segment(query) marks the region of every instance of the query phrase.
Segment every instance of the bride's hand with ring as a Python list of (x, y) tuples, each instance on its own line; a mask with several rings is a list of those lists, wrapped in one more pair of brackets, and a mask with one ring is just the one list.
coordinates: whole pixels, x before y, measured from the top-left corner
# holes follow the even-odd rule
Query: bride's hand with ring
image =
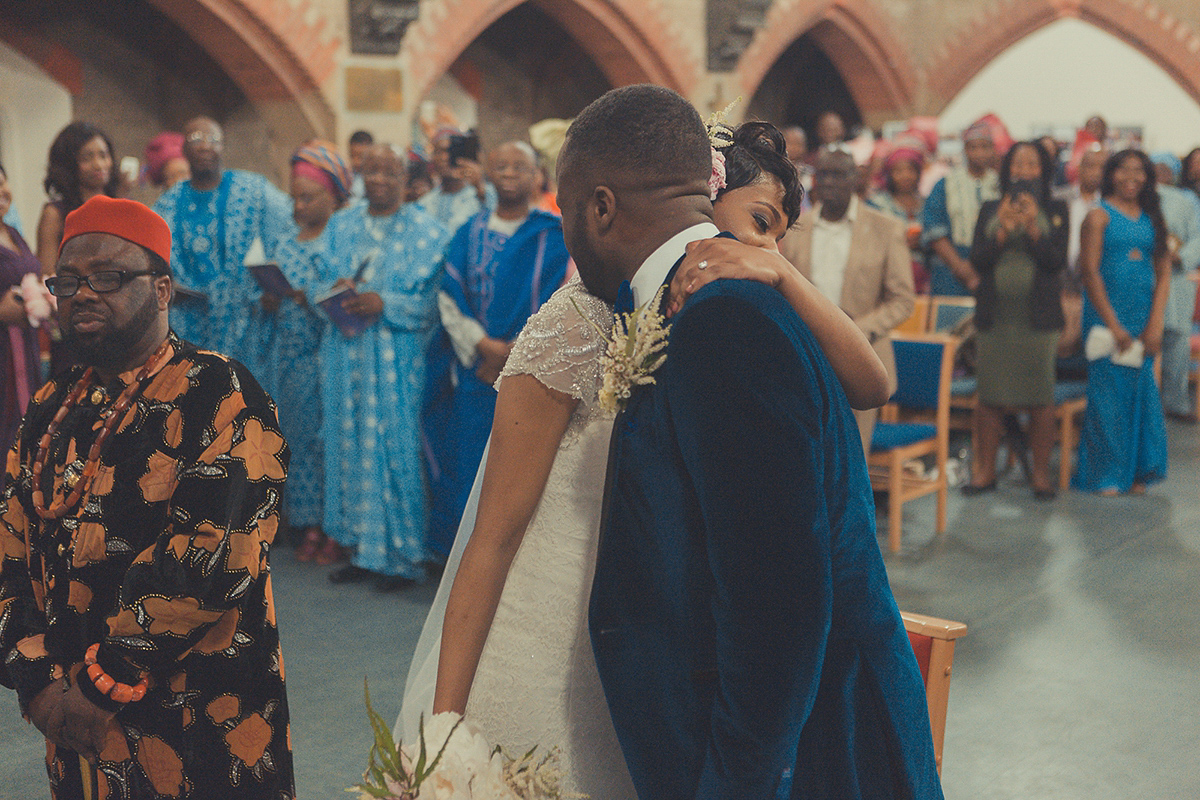
[(707, 284), (720, 279), (742, 279), (753, 280), (778, 289), (790, 273), (798, 278), (799, 274), (791, 264), (777, 252), (747, 245), (728, 237), (699, 240), (687, 245), (686, 254), (672, 281), (670, 288), (670, 299), (667, 310), (668, 317), (679, 311), (690, 296)]

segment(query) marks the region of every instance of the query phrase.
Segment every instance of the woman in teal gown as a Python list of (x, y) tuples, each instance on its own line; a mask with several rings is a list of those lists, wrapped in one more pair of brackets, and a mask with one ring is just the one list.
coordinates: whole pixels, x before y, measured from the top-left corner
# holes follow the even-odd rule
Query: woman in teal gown
[(1139, 339), (1146, 353), (1140, 367), (1115, 364), (1110, 356), (1089, 361), (1087, 404), (1073, 487), (1106, 495), (1143, 492), (1146, 486), (1165, 478), (1167, 463), (1166, 431), (1160, 396), (1153, 374), (1153, 360), (1161, 348), (1165, 307), (1168, 295), (1170, 270), (1166, 233), (1149, 159), (1141, 151), (1127, 150), (1113, 155), (1105, 165), (1101, 187), (1102, 202), (1083, 220), (1081, 266), (1086, 292), (1083, 315), (1083, 332), (1085, 343), (1094, 326), (1107, 326), (1112, 332), (1118, 352), (1124, 352)]

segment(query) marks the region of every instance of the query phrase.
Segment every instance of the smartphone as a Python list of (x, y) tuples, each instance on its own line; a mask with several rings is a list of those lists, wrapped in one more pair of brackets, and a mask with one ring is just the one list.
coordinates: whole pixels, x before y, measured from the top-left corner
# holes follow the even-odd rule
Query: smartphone
[(140, 171), (140, 164), (139, 159), (133, 156), (124, 156), (120, 162), (120, 170), (130, 184), (134, 184), (138, 182)]
[(1009, 196), (1013, 201), (1023, 193), (1028, 193), (1036, 202), (1039, 198), (1042, 188), (1039, 182), (1031, 180), (1019, 180), (1012, 183), (1009, 188)]
[(475, 161), (479, 161), (480, 141), (477, 133), (473, 130), (464, 135), (454, 135), (449, 138), (448, 153), (451, 166), (457, 166), (460, 158)]

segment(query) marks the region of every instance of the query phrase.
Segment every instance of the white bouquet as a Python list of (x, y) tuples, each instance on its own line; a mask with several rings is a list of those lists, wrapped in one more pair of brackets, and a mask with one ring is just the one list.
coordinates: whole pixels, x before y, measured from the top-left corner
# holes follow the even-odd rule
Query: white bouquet
[(511, 759), (498, 747), (492, 748), (480, 732), (455, 712), (434, 714), (427, 722), (422, 717), (419, 740), (410, 744), (394, 742), (389, 728), (371, 706), (368, 691), (365, 701), (375, 737), (363, 783), (355, 787), (361, 800), (376, 798), (383, 800), (558, 800), (564, 797), (560, 789), (561, 775), (557, 765), (557, 753), (553, 750), (539, 760), (534, 758), (535, 747), (519, 759)]

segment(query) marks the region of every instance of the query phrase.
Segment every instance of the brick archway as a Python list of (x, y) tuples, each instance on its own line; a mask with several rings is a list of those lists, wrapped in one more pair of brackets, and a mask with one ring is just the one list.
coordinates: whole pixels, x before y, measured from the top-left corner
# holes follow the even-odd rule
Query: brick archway
[(800, 36), (809, 35), (837, 67), (864, 118), (906, 115), (913, 107), (916, 82), (914, 70), (905, 51), (894, 37), (886, 20), (865, 0), (783, 0), (773, 6), (765, 22), (739, 60), (737, 71), (743, 92), (752, 97), (773, 65)]
[(335, 114), (320, 90), (336, 67), (336, 55), (341, 42), (324, 31), (325, 21), (318, 15), (311, 15), (308, 1), (292, 2), (288, 0), (146, 0), (172, 20), (219, 63), (249, 100), (268, 111), (290, 117), (287, 105), (294, 104), (302, 120), (312, 129), (308, 135), (333, 136)]
[[(688, 96), (699, 80), (702, 70), (699, 53), (684, 45), (646, 0), (529, 0), (563, 27), (594, 61), (614, 87), (643, 82), (666, 86)], [(418, 102), (442, 74), (446, 72), (473, 41), (502, 16), (527, 0), (438, 0), (423, 5), (421, 20), (410, 29), (401, 51), (402, 62), (407, 68), (410, 98)]]
[(82, 66), (78, 57), (63, 46), (36, 33), (17, 26), (0, 16), (0, 41), (5, 43), (35, 64), (65, 89), (73, 95), (81, 94), (83, 90)]
[(1165, 71), (1194, 99), (1200, 104), (1200, 33), (1151, 2), (1127, 2), (1123, 0), (1023, 0), (1019, 2), (1001, 4), (980, 15), (955, 33), (930, 62), (928, 73), (934, 113), (940, 113), (971, 79), (1006, 49), (1034, 31), (1062, 18), (1076, 18), (1090, 23), (1137, 49)]

